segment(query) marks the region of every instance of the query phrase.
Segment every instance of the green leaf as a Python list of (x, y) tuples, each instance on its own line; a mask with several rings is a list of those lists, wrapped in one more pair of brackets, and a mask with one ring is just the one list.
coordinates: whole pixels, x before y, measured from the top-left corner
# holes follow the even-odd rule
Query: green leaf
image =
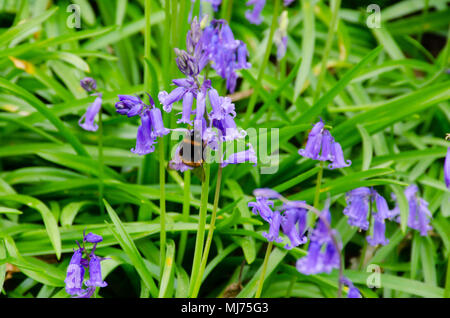
[(0, 201), (5, 202), (15, 202), (23, 204), (39, 212), (44, 222), (47, 233), (53, 247), (55, 251), (57, 258), (60, 259), (61, 255), (61, 241), (60, 234), (57, 223), (56, 219), (52, 213), (44, 203), (39, 200), (29, 196), (16, 194), (12, 194), (10, 195), (0, 195)]
[(72, 146), (77, 153), (82, 156), (89, 156), (83, 146), (80, 142), (68, 129), (62, 122), (58, 117), (57, 117), (37, 98), (24, 89), (0, 77), (0, 87), (10, 91), (15, 94), (22, 98), (26, 101), (39, 112), (45, 117), (58, 129), (60, 133)]
[(120, 219), (116, 213), (106, 200), (103, 200), (108, 213), (115, 226), (115, 229), (111, 228), (114, 236), (117, 240), (124, 251), (128, 256), (142, 280), (150, 291), (152, 297), (158, 297), (158, 290), (154, 282), (151, 274), (149, 270), (146, 266), (141, 255), (139, 253), (134, 242), (130, 236), (125, 229)]

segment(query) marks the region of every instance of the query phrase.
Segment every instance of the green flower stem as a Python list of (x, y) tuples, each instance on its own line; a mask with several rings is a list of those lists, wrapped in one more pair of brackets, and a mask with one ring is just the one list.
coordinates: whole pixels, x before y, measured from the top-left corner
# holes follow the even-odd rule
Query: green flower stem
[(205, 270), (210, 248), (212, 241), (215, 227), (216, 215), (220, 193), (222, 174), (222, 168), (219, 164), (216, 186), (212, 213), (210, 226), (209, 227), (208, 234), (203, 253), (199, 274), (196, 280), (192, 297), (197, 297), (201, 284), (203, 277), (204, 270)]
[(164, 270), (166, 247), (166, 236), (165, 221), (166, 213), (165, 190), (165, 176), (164, 153), (164, 137), (160, 137), (158, 142), (159, 144), (159, 164), (160, 170), (159, 168), (160, 176), (160, 278), (162, 278), (163, 270)]
[[(182, 214), (183, 218), (182, 217), (183, 221), (187, 222), (189, 217), (190, 205), (190, 199), (191, 195), (190, 191), (191, 177), (191, 172), (192, 171), (188, 170), (184, 172), (184, 189), (183, 210)], [(187, 231), (181, 233), (177, 257), (177, 264), (181, 266), (183, 259), (188, 235)]]
[(202, 183), (201, 196), (201, 202), (199, 216), (199, 222), (196, 240), (194, 256), (193, 263), (190, 280), (189, 293), (190, 297), (192, 297), (195, 285), (196, 280), (198, 276), (199, 272), (202, 255), (206, 222), (207, 207), (208, 199), (209, 188), (210, 172), (210, 168), (209, 164), (204, 164), (205, 173), (205, 177)]
[(104, 215), (105, 211), (103, 202), (104, 192), (104, 188), (103, 177), (104, 173), (103, 146), (103, 133), (102, 114), (102, 110), (101, 108), (98, 114), (99, 114), (99, 122), (98, 127), (99, 125), (98, 150), (99, 174), (99, 202), (101, 214)]
[(315, 92), (313, 98), (313, 103), (315, 103), (319, 97), (322, 85), (326, 71), (326, 67), (329, 54), (332, 46), (334, 34), (337, 26), (338, 20), (338, 14), (341, 2), (341, 0), (331, 0), (332, 11), (332, 15), (330, 23), (326, 42), (325, 47), (322, 58), (322, 62), (318, 80)]
[(315, 193), (314, 200), (314, 205), (313, 203), (314, 208), (318, 209), (319, 202), (320, 196), (320, 192), (323, 174), (323, 167), (324, 163), (322, 160), (320, 163), (320, 168), (318, 172), (317, 177)]
[(262, 291), (264, 281), (267, 268), (268, 262), (273, 245), (273, 241), (270, 241), (267, 247), (267, 248), (264, 260), (260, 279), (258, 284), (258, 288), (255, 295), (255, 298), (260, 298)]
[[(275, 6), (274, 4), (272, 23), (271, 23), (269, 36), (264, 56), (259, 71), (257, 81), (257, 87), (261, 87), (261, 84), (265, 69), (269, 60), (273, 42), (273, 38), (277, 24), (278, 14), (280, 6), (280, 0), (275, 0)], [(258, 95), (258, 90), (255, 88), (248, 105), (246, 113), (244, 118), (243, 123), (248, 123), (252, 114), (257, 101)]]

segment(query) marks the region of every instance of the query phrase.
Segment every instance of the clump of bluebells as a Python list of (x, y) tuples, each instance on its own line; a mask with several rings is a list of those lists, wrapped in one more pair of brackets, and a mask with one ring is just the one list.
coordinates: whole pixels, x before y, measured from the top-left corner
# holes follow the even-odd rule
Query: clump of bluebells
[[(100, 236), (89, 232), (86, 236), (83, 232), (83, 240), (82, 247), (77, 240), (78, 249), (74, 249), (74, 253), (69, 264), (65, 281), (65, 291), (76, 298), (90, 298), (94, 293), (97, 287), (104, 287), (108, 284), (102, 279), (101, 268), (101, 261), (106, 260), (94, 254), (97, 244), (101, 242), (104, 239)], [(85, 243), (92, 243), (93, 247), (90, 251), (85, 247)], [(85, 280), (85, 272), (89, 273), (89, 278)], [(86, 288), (83, 288), (83, 283)]]
[(86, 92), (91, 93), (91, 96), (97, 96), (92, 105), (88, 107), (84, 115), (80, 119), (78, 123), (80, 127), (81, 127), (85, 130), (90, 131), (97, 131), (98, 126), (95, 122), (95, 118), (101, 109), (102, 103), (102, 93), (97, 91), (97, 84), (95, 79), (88, 77), (81, 79), (80, 84), (81, 86)]
[(314, 160), (325, 161), (330, 161), (331, 163), (329, 166), (330, 169), (343, 168), (351, 165), (351, 161), (344, 159), (343, 151), (341, 145), (337, 142), (335, 140), (329, 131), (325, 127), (325, 125), (322, 119), (314, 125), (308, 136), (308, 139), (305, 148), (298, 151), (301, 156), (310, 158)]
[[(393, 219), (400, 224), (400, 210), (398, 204), (390, 211), (386, 199), (379, 194), (373, 188), (361, 187), (350, 191), (346, 195), (347, 206), (343, 211), (344, 215), (348, 216), (348, 221), (349, 225), (358, 227), (361, 230), (369, 231), (369, 220), (372, 215), (374, 222), (372, 236), (367, 236), (368, 243), (373, 246), (380, 245), (385, 245), (389, 243), (389, 240), (385, 238), (386, 222), (387, 219)], [(409, 208), (409, 213), (407, 225), (411, 228), (419, 231), (422, 236), (426, 236), (431, 227), (429, 223), (432, 216), (428, 208), (428, 203), (422, 198), (418, 197), (418, 187), (413, 184), (406, 188), (404, 192), (408, 202)], [(396, 199), (395, 195), (391, 193), (392, 199)]]
[[(237, 126), (234, 119), (236, 115), (235, 107), (230, 98), (220, 96), (217, 90), (212, 87), (210, 80), (200, 74), (208, 64), (220, 75), (227, 79), (227, 86), (230, 91), (234, 91), (237, 77), (236, 70), (251, 67), (247, 60), (247, 52), (244, 42), (235, 39), (229, 26), (224, 20), (213, 20), (210, 25), (202, 28), (196, 16), (187, 34), (186, 41), (186, 50), (175, 49), (177, 66), (186, 77), (172, 80), (175, 87), (170, 93), (162, 90), (157, 96), (165, 112), (170, 113), (174, 104), (182, 100), (182, 113), (176, 124), (187, 124), (188, 128), (181, 128), (169, 129), (164, 127), (160, 110), (149, 95), (150, 105), (145, 105), (138, 96), (119, 95), (119, 100), (115, 105), (117, 113), (131, 117), (139, 115), (141, 119), (141, 125), (138, 129), (136, 145), (132, 152), (141, 155), (153, 152), (157, 137), (161, 137), (173, 130), (192, 133), (211, 150), (217, 151), (222, 143), (244, 138), (248, 134)], [(222, 154), (224, 158), (219, 158), (222, 166), (247, 162), (257, 163), (255, 151), (249, 143), (248, 150), (231, 154)], [(182, 146), (181, 142), (175, 151), (175, 155), (169, 163), (169, 168), (183, 172), (194, 168), (185, 164), (179, 154)], [(208, 99), (211, 106), (211, 110), (206, 109)]]
[[(182, 100), (182, 108), (181, 117), (176, 123), (185, 124), (194, 128), (204, 143), (211, 149), (217, 151), (221, 143), (244, 138), (247, 132), (238, 128), (234, 119), (236, 115), (235, 107), (230, 98), (220, 96), (217, 90), (213, 88), (209, 79), (200, 76), (200, 72), (209, 64), (222, 76), (227, 78), (227, 86), (229, 90), (233, 91), (235, 87), (236, 76), (235, 69), (250, 66), (246, 61), (247, 53), (244, 42), (235, 40), (230, 28), (224, 20), (213, 20), (210, 25), (203, 29), (195, 17), (186, 38), (186, 51), (175, 48), (177, 67), (187, 77), (178, 79), (172, 81), (176, 88), (169, 93), (165, 91), (159, 93), (158, 98), (166, 112), (170, 113), (174, 103)], [(240, 153), (230, 154), (226, 160), (222, 160), (222, 166), (250, 161), (256, 163), (256, 155), (250, 144), (249, 149)], [(170, 163), (170, 168), (183, 171), (193, 168), (184, 164), (179, 155), (179, 149), (176, 149), (174, 157)], [(211, 110), (206, 109), (208, 99), (211, 106)], [(193, 110), (194, 102), (196, 106)]]
[[(391, 217), (391, 213), (384, 197), (377, 193), (374, 188), (361, 187), (350, 191), (346, 195), (347, 208), (346, 206), (343, 211), (344, 215), (348, 216), (348, 221), (349, 225), (355, 226), (367, 231), (369, 228), (369, 224), (370, 214), (374, 217), (373, 235), (366, 238), (370, 245), (375, 246), (379, 244), (384, 245), (388, 244), (389, 240), (385, 238), (385, 220)], [(373, 212), (373, 207), (376, 207), (377, 213)]]
[(161, 110), (156, 107), (152, 97), (148, 94), (149, 101), (149, 105), (144, 103), (138, 96), (124, 95), (118, 95), (119, 101), (115, 105), (116, 110), (119, 114), (128, 116), (129, 117), (140, 116), (141, 120), (141, 124), (138, 128), (136, 142), (136, 147), (130, 150), (134, 153), (141, 155), (152, 153), (154, 151), (157, 137), (162, 137), (170, 132), (170, 130), (164, 127)]
[[(297, 270), (305, 275), (309, 275), (323, 273), (330, 273), (334, 269), (338, 269), (342, 266), (340, 253), (342, 246), (338, 239), (338, 235), (337, 231), (331, 228), (331, 215), (329, 209), (329, 202), (327, 201), (322, 211), (316, 211), (304, 201), (290, 201), (277, 192), (271, 189), (257, 189), (253, 191), (256, 198), (256, 202), (249, 202), (248, 206), (252, 208), (252, 212), (257, 215), (259, 214), (263, 220), (269, 224), (269, 232), (264, 232), (263, 235), (268, 241), (273, 241), (280, 244), (283, 240), (279, 232), (286, 235), (290, 242), (283, 247), (288, 250), (304, 244), (309, 243), (307, 256), (298, 259), (296, 264)], [(311, 211), (317, 215), (318, 219), (314, 228), (309, 228), (307, 225), (308, 213)], [(359, 292), (348, 279), (345, 281), (347, 285), (351, 284), (352, 289), (348, 296), (354, 297)], [(276, 206), (273, 199), (280, 200), (283, 204), (280, 206)]]

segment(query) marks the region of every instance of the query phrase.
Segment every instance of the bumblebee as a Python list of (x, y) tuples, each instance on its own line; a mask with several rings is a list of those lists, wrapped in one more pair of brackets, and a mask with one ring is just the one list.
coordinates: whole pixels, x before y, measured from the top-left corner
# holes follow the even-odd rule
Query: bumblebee
[[(203, 164), (204, 162), (204, 151), (206, 147), (206, 142), (202, 140), (200, 132), (195, 130), (192, 130), (186, 134), (180, 145), (178, 154), (184, 164), (190, 167), (194, 168), (193, 173), (199, 177), (203, 182), (204, 178)], [(200, 170), (196, 168), (201, 168), (201, 173)]]

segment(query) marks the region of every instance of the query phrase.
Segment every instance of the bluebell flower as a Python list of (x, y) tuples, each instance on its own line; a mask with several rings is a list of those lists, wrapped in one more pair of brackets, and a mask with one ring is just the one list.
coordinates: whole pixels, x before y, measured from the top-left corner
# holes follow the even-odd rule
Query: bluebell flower
[(209, 120), (223, 120), (226, 115), (230, 115), (234, 118), (236, 116), (235, 107), (233, 103), (231, 102), (231, 98), (227, 97), (220, 97), (217, 91), (213, 87), (208, 93), (209, 98), (212, 109), (212, 111), (209, 115)]
[(248, 53), (245, 44), (241, 41), (235, 39), (231, 29), (225, 20), (213, 20), (210, 25), (204, 29), (202, 38), (198, 45), (202, 46), (201, 54), (198, 55), (203, 59), (207, 59), (207, 62), (212, 62), (211, 67), (216, 71), (218, 75), (227, 80), (227, 88), (232, 94), (234, 91), (236, 86), (237, 76), (236, 70), (247, 68), (251, 66), (247, 61), (247, 57)]
[(269, 233), (265, 232), (263, 232), (263, 236), (269, 241), (276, 241), (274, 242), (279, 243), (283, 241), (283, 239), (279, 236), (279, 232), (281, 224), (281, 215), (279, 211), (273, 211), (267, 221), (270, 224)]
[(349, 288), (348, 293), (348, 298), (362, 298), (362, 297), (359, 291), (348, 278), (344, 277), (341, 280), (342, 283)]
[(294, 205), (288, 203), (283, 206), (284, 212), (281, 222), (282, 229), (289, 239), (291, 244), (286, 244), (285, 247), (287, 249), (292, 249), (292, 248), (306, 243), (307, 241), (306, 233), (307, 217), (307, 209), (299, 208)]
[[(307, 157), (315, 160), (319, 160), (319, 155), (322, 145), (322, 140), (324, 132), (324, 124), (322, 120), (321, 120), (315, 124), (309, 134), (305, 148), (306, 149), (301, 149), (297, 152), (302, 156)], [(331, 144), (328, 148), (329, 149), (331, 148)]]
[(87, 78), (83, 78), (80, 82), (81, 87), (88, 92), (94, 91), (97, 89), (97, 85), (96, 80), (90, 77), (85, 77)]
[(152, 132), (152, 126), (150, 112), (147, 108), (141, 115), (141, 124), (138, 128), (137, 136), (136, 141), (136, 147), (131, 149), (132, 152), (139, 155), (144, 155), (153, 152), (155, 149), (154, 145), (156, 142), (156, 136)]
[(297, 260), (296, 265), (297, 270), (305, 275), (317, 274), (322, 272), (322, 261), (323, 255), (322, 257), (321, 251), (322, 245), (315, 241), (311, 241), (308, 247), (308, 255)]
[(362, 187), (353, 190), (347, 193), (346, 196), (347, 207), (344, 208), (343, 213), (344, 215), (348, 216), (348, 223), (353, 226), (356, 226), (363, 230), (367, 230), (369, 227), (368, 215), (369, 213), (369, 206), (371, 198), (372, 193), (371, 189), (366, 187)]
[(331, 229), (331, 215), (329, 209), (329, 202), (328, 200), (325, 206), (321, 213), (321, 216), (318, 220), (315, 227), (310, 236), (310, 243), (307, 256), (304, 257), (297, 260), (296, 267), (298, 271), (306, 275), (322, 273), (329, 273), (334, 269), (339, 268), (340, 262), (340, 252), (335, 245), (334, 237), (336, 237), (336, 231)]
[(136, 141), (136, 147), (131, 149), (132, 152), (139, 155), (143, 155), (151, 153), (155, 150), (156, 138), (169, 134), (170, 130), (164, 127), (161, 110), (155, 106), (153, 98), (147, 93), (150, 105), (146, 105), (139, 97), (127, 95), (118, 95), (120, 101), (115, 104), (116, 110), (118, 113), (131, 117), (139, 115), (141, 119), (141, 125), (138, 127)]
[(292, 2), (296, 1), (294, 0), (284, 0), (284, 6), (290, 6), (288, 5), (292, 4)]
[(301, 156), (310, 158), (314, 160), (327, 161), (332, 161), (328, 168), (333, 169), (347, 167), (351, 165), (351, 161), (344, 159), (342, 148), (340, 144), (334, 140), (330, 132), (326, 129), (324, 123), (322, 119), (314, 125), (308, 136), (307, 142), (305, 148), (298, 151)]
[(81, 127), (85, 130), (90, 131), (97, 131), (98, 127), (98, 126), (95, 122), (95, 118), (100, 110), (102, 105), (102, 94), (98, 92), (97, 96), (92, 105), (87, 108), (86, 112), (80, 119), (78, 123), (80, 127)]
[[(375, 246), (379, 244), (385, 245), (390, 241), (385, 238), (385, 220), (391, 217), (392, 214), (384, 197), (379, 194), (373, 188), (362, 187), (349, 191), (346, 195), (347, 206), (342, 212), (349, 217), (348, 222), (350, 225), (359, 227), (362, 230), (369, 230), (369, 221), (370, 213), (374, 218), (373, 232), (372, 236), (367, 236), (366, 238), (370, 245)], [(369, 210), (371, 206), (373, 209)]]
[[(418, 188), (414, 183), (405, 189), (404, 193), (406, 197), (409, 204), (409, 213), (407, 225), (411, 228), (416, 230), (420, 232), (421, 236), (427, 236), (427, 232), (432, 229), (431, 225), (429, 224), (432, 217), (431, 213), (428, 208), (428, 202), (426, 201), (418, 195)], [(395, 208), (391, 212), (391, 217), (397, 216), (396, 221), (400, 224), (400, 210), (397, 203)], [(394, 200), (396, 195), (393, 195)]]
[(248, 10), (245, 12), (245, 16), (250, 23), (258, 25), (262, 23), (262, 20), (261, 13), (266, 4), (266, 0), (250, 0), (245, 4), (248, 6), (253, 5), (253, 6), (252, 10)]
[(138, 115), (142, 112), (144, 105), (143, 101), (138, 97), (137, 96), (125, 95), (118, 95), (119, 100), (120, 101), (115, 103), (116, 112), (122, 115), (126, 115), (129, 117), (137, 116)]
[(102, 236), (94, 234), (90, 232), (91, 233), (89, 233), (83, 237), (83, 241), (85, 242), (96, 243), (102, 242), (103, 239)]
[(73, 295), (80, 295), (84, 293), (83, 286), (83, 282), (85, 270), (82, 265), (83, 253), (83, 249), (80, 247), (79, 249), (75, 250), (67, 269), (67, 273), (65, 281), (65, 289), (68, 294)]
[(263, 196), (257, 196), (256, 198), (256, 202), (249, 202), (247, 207), (251, 207), (254, 214), (256, 215), (260, 214), (259, 215), (268, 223), (271, 216), (272, 212), (271, 206), (273, 209), (274, 205), (274, 202), (270, 200)]
[(188, 90), (186, 88), (182, 87), (176, 87), (170, 94), (165, 91), (161, 91), (158, 95), (158, 98), (160, 102), (163, 106), (164, 111), (169, 112), (171, 112), (173, 103), (180, 101)]
[[(86, 236), (84, 231), (83, 233), (83, 248), (77, 243), (79, 248), (75, 250), (67, 269), (67, 275), (65, 281), (65, 288), (67, 293), (78, 298), (89, 298), (94, 294), (96, 287), (104, 287), (108, 284), (102, 280), (100, 261), (106, 260), (95, 255), (96, 244), (104, 240), (101, 236), (89, 232)], [(93, 243), (94, 245), (90, 253), (87, 252), (84, 246), (85, 242)], [(85, 269), (89, 269), (89, 279), (84, 282), (87, 289), (82, 289), (85, 273)], [(86, 253), (86, 258), (83, 257), (83, 253)]]
[(250, 148), (247, 150), (243, 151), (235, 153), (234, 153), (221, 163), (221, 166), (224, 167), (228, 165), (229, 164), (238, 164), (248, 162), (254, 163), (255, 167), (257, 163), (257, 157), (255, 152), (251, 144), (246, 145)]
[(85, 284), (88, 287), (106, 287), (107, 283), (102, 279), (101, 268), (101, 264), (99, 263), (103, 260), (101, 258), (92, 253), (91, 252), (89, 263), (89, 280), (86, 281)]
[(444, 166), (444, 177), (446, 186), (450, 189), (450, 147), (448, 147), (447, 152), (445, 159)]
[(151, 123), (153, 131), (153, 135), (157, 137), (162, 137), (170, 132), (170, 129), (165, 128), (163, 122), (161, 110), (159, 108), (153, 107), (155, 108), (150, 108), (149, 112), (150, 112)]
[(347, 167), (351, 165), (351, 160), (344, 160), (343, 151), (341, 145), (337, 142), (333, 141), (331, 151), (333, 157), (333, 161), (332, 162), (329, 166), (330, 169), (342, 168)]
[(370, 245), (375, 246), (380, 244), (381, 245), (385, 245), (389, 243), (389, 240), (385, 238), (385, 220), (377, 217), (374, 217), (374, 222), (373, 235), (371, 236), (366, 237), (367, 240)]

